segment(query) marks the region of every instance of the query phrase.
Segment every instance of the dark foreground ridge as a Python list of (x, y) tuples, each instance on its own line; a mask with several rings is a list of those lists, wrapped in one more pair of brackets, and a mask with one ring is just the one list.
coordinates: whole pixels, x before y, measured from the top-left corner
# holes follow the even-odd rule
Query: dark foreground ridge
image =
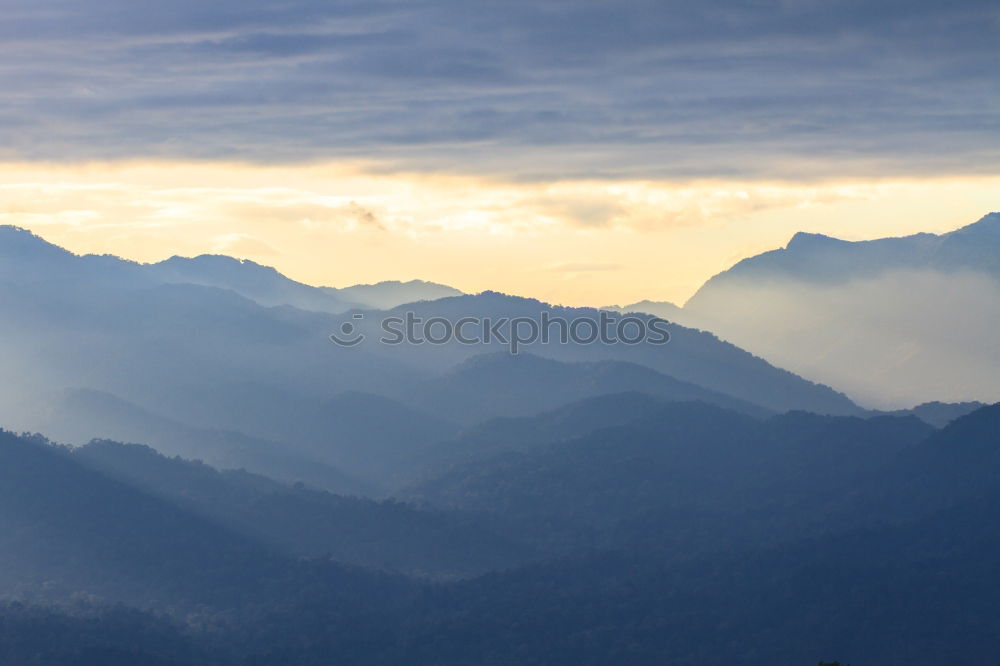
[[(469, 434), (463, 460), (446, 459), (408, 493), (420, 506), (351, 500), (160, 456), (147, 449), (104, 442), (74, 451), (6, 433), (0, 436), (2, 589), (12, 601), (0, 608), (0, 657), (7, 663), (97, 664), (123, 658), (158, 664), (324, 664), (515, 664), (697, 663), (701, 664), (814, 663), (836, 654), (856, 664), (986, 662), (996, 657), (1000, 587), (992, 574), (1000, 542), (1000, 405), (981, 408), (938, 431), (914, 417), (824, 417), (800, 412), (761, 420), (702, 403), (670, 403), (623, 393), (537, 417), (494, 421)], [(382, 570), (334, 563), (321, 550), (324, 537), (344, 560), (381, 559)], [(459, 551), (467, 562), (499, 571), (470, 578), (452, 566)], [(435, 531), (442, 550), (418, 543)], [(428, 579), (423, 570), (462, 580)], [(364, 515), (364, 524), (335, 516)], [(592, 414), (584, 428), (577, 415)]]

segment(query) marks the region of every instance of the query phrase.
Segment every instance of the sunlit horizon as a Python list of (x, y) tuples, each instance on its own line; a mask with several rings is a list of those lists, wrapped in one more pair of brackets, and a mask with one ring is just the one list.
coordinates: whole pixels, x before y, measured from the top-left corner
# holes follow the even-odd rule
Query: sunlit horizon
[(530, 182), (448, 173), (388, 172), (361, 162), (279, 165), (214, 162), (121, 161), (78, 164), (0, 164), (0, 223), (21, 226), (75, 253), (112, 254), (140, 262), (155, 262), (174, 255), (225, 254), (276, 268), (288, 277), (308, 284), (339, 287), (390, 280), (420, 279), (448, 284), (471, 294), (490, 289), (565, 305), (594, 306), (660, 300), (683, 304), (706, 279), (746, 257), (783, 246), (800, 230), (854, 240), (954, 230), (994, 210), (1000, 177), (957, 177), (785, 182), (712, 179), (674, 181), (597, 179)]

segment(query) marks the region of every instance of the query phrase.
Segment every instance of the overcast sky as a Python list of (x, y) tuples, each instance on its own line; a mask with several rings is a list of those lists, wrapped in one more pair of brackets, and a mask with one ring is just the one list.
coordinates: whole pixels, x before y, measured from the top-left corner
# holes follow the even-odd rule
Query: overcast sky
[(8, 0), (0, 6), (0, 29), (5, 43), (2, 70), (4, 148), (10, 158), (73, 158), (156, 156), (292, 161), (354, 156), (535, 176), (623, 175), (634, 176), (802, 175), (800, 157), (810, 158), (808, 173), (873, 168), (925, 173), (995, 170), (1000, 154), (1000, 3), (989, 1), (814, 0), (706, 2), (702, 0), (530, 1), (342, 1), (178, 0), (156, 3), (127, 0)]
[[(746, 193), (745, 183), (815, 184), (992, 178), (1000, 172), (1000, 5), (991, 1), (810, 0), (705, 2), (696, 0), (458, 1), (346, 1), (179, 0), (157, 3), (128, 0), (4, 0), (0, 5), (0, 96), (0, 159), (9, 164), (149, 163), (281, 165), (291, 170), (317, 164), (361, 165), (369, 173), (465, 176), (528, 187), (524, 200), (539, 200), (537, 188), (556, 183), (659, 183), (671, 193), (682, 184), (709, 180), (736, 183), (723, 191)], [(577, 227), (616, 225), (626, 204), (604, 195), (580, 196), (547, 201), (549, 217)], [(608, 259), (588, 250), (553, 260), (568, 265), (627, 263), (627, 256)], [(363, 199), (341, 190), (332, 210)], [(275, 245), (250, 227), (230, 232)], [(715, 269), (737, 250), (730, 246), (709, 264)], [(425, 219), (415, 201), (410, 222)], [(397, 218), (406, 203), (394, 201)], [(87, 208), (105, 222), (105, 211)]]

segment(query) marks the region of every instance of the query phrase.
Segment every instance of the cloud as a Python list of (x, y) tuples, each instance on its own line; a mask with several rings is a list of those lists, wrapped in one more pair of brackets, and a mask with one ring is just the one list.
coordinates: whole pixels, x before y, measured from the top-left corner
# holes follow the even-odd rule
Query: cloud
[(718, 177), (807, 179), (837, 176), (994, 172), (1000, 167), (996, 34), (1000, 12), (995, 2), (964, 0), (948, 3), (919, 0), (785, 0), (701, 2), (690, 0), (487, 1), (471, 4), (457, 0), (273, 3), (262, 0), (144, 4), (115, 0), (87, 3), (64, 0), (0, 6), (0, 37), (7, 47), (0, 74), (6, 102), (0, 113), (0, 158), (74, 160), (146, 157), (283, 162), (370, 157), (389, 169), (476, 172), (516, 179)]
[[(313, 284), (346, 284), (418, 277), (456, 285), (469, 293), (491, 288), (557, 302), (578, 304), (629, 303), (645, 299), (682, 302), (709, 277), (748, 253), (784, 246), (795, 232), (804, 230), (851, 238), (895, 236), (922, 231), (945, 231), (969, 223), (995, 207), (1000, 177), (812, 184), (714, 180), (701, 182), (587, 180), (553, 183), (514, 183), (471, 175), (373, 173), (360, 164), (254, 165), (234, 163), (153, 161), (136, 163), (40, 164), (0, 164), (0, 223), (26, 227), (77, 253), (112, 253), (139, 261), (158, 261), (175, 254), (185, 256), (228, 251), (274, 266), (293, 278)], [(608, 225), (588, 225), (573, 217), (572, 211), (589, 210), (601, 202), (622, 212)], [(566, 216), (538, 203), (559, 202)]]
[(530, 206), (545, 214), (583, 228), (595, 228), (611, 226), (616, 219), (621, 219), (626, 213), (619, 196), (608, 193), (599, 194), (565, 195), (548, 195), (525, 202)]
[(368, 229), (383, 231), (387, 228), (374, 212), (354, 201), (350, 201), (346, 204), (337, 206), (310, 205), (289, 207), (282, 207), (278, 213), (287, 217), (290, 211), (295, 211), (300, 224), (310, 229), (324, 229), (336, 231), (354, 231)]

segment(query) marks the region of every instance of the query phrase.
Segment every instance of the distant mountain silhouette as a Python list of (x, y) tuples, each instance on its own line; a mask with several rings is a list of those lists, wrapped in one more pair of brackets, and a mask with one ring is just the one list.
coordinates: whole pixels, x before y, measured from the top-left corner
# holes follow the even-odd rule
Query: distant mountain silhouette
[[(583, 436), (598, 430), (630, 424), (661, 412), (669, 400), (644, 393), (628, 391), (620, 393), (605, 394), (587, 398), (531, 416), (493, 418), (467, 429), (454, 439), (426, 449), (411, 459), (411, 473), (406, 479), (412, 483), (437, 477), (453, 467), (511, 452), (528, 451), (543, 446)], [(411, 492), (409, 487), (403, 490), (404, 497)]]
[(939, 401), (934, 401), (921, 404), (909, 409), (890, 412), (888, 414), (897, 416), (914, 415), (929, 424), (939, 428), (943, 428), (953, 421), (986, 406), (983, 402), (944, 403)]
[(106, 255), (75, 255), (46, 241), (26, 229), (0, 224), (0, 281), (55, 281), (85, 277), (89, 280), (146, 286), (162, 284), (187, 284), (219, 288), (232, 291), (260, 305), (269, 307), (285, 305), (308, 311), (338, 313), (354, 308), (386, 309), (410, 302), (460, 295), (460, 291), (444, 285), (418, 280), (406, 282), (390, 281), (344, 288), (315, 287), (290, 279), (271, 267), (223, 255), (175, 256), (157, 263), (141, 264)]
[(742, 260), (728, 270), (712, 278), (684, 306), (697, 311), (714, 288), (731, 281), (793, 278), (808, 282), (832, 284), (843, 283), (900, 269), (916, 270), (929, 269), (948, 272), (972, 270), (987, 273), (1000, 280), (1000, 258), (995, 250), (1000, 243), (1000, 212), (988, 214), (976, 222), (949, 233), (939, 235), (922, 233), (904, 237), (886, 238), (867, 241), (845, 241), (820, 234), (800, 232), (795, 234), (784, 249), (775, 250)]
[(614, 305), (601, 308), (622, 313), (644, 313), (651, 314), (669, 321), (683, 324), (684, 313), (682, 308), (670, 302), (660, 301), (643, 300), (635, 303), (623, 306)]
[[(506, 349), (497, 344), (381, 345), (381, 318), (412, 313), (427, 318), (530, 316), (598, 317), (597, 310), (557, 308), (537, 301), (489, 292), (413, 303), (392, 310), (330, 314), (282, 305), (268, 308), (232, 289), (187, 282), (165, 283), (141, 265), (110, 257), (74, 256), (22, 230), (7, 228), (0, 233), (0, 344), (18, 351), (4, 358), (7, 383), (0, 387), (0, 424), (38, 432), (59, 425), (58, 437), (78, 442), (97, 436), (132, 440), (225, 465), (261, 471), (267, 448), (289, 452), (285, 464), (273, 467), (275, 476), (346, 491), (343, 473), (377, 485), (370, 493), (384, 492), (392, 487), (391, 477), (414, 451), (453, 436), (452, 423), (472, 424), (479, 418), (537, 412), (589, 396), (635, 390), (673, 399), (698, 399), (756, 413), (801, 409), (843, 414), (864, 413), (845, 396), (802, 379), (703, 332), (673, 326), (667, 345), (532, 344), (524, 351), (564, 363), (592, 363), (584, 373), (555, 364), (519, 374), (510, 368), (529, 369), (533, 361), (488, 364), (451, 374), (451, 369), (475, 356)], [(52, 419), (61, 392), (80, 388), (124, 399), (130, 409), (80, 402), (61, 423)], [(287, 286), (279, 275), (260, 266), (211, 257), (206, 263), (243, 276), (259, 275)], [(329, 336), (347, 322), (370, 336), (363, 344), (348, 348), (331, 343)], [(186, 449), (176, 447), (183, 438), (192, 443)], [(325, 484), (316, 479), (320, 474), (332, 475)], [(343, 403), (345, 394), (355, 396), (353, 403)], [(72, 431), (69, 416), (82, 427)]]
[(692, 329), (703, 330), (711, 330), (699, 318), (696, 314), (689, 310), (669, 302), (644, 300), (625, 306), (613, 306), (601, 308), (624, 314), (642, 313), (655, 316), (676, 324)]
[(667, 376), (648, 367), (623, 361), (566, 362), (529, 354), (512, 355), (504, 351), (472, 357), (444, 375), (427, 382), (411, 395), (411, 402), (426, 411), (448, 415), (469, 425), (498, 416), (521, 416), (535, 414), (590, 397), (631, 391), (674, 401), (699, 400), (756, 416), (770, 415), (770, 411), (758, 405)]
[(458, 426), (448, 419), (458, 416), (454, 410), (449, 410), (440, 402), (437, 417), (384, 396), (358, 392), (346, 392), (332, 398), (321, 406), (316, 421), (319, 428), (312, 436), (302, 436), (299, 441), (306, 444), (308, 453), (318, 460), (327, 461), (363, 479), (376, 488), (387, 489), (396, 486), (396, 477), (408, 468), (412, 459), (419, 456), (429, 446), (450, 438), (458, 432)]
[(336, 289), (327, 287), (323, 289), (334, 293), (337, 297), (353, 301), (364, 307), (379, 310), (391, 309), (407, 303), (436, 300), (442, 298), (462, 295), (461, 291), (446, 285), (419, 280), (412, 280), (407, 282), (393, 281), (385, 281), (373, 284), (362, 284)]
[[(711, 333), (673, 325), (669, 329), (671, 337), (669, 344), (659, 345), (643, 342), (636, 344), (559, 344), (554, 336), (548, 344), (536, 343), (522, 346), (522, 352), (563, 361), (623, 361), (646, 366), (676, 379), (776, 411), (795, 409), (837, 414), (857, 414), (863, 411), (844, 395), (796, 376), (717, 338)], [(425, 322), (435, 317), (442, 317), (454, 322), (464, 317), (472, 317), (495, 322), (503, 318), (525, 317), (540, 321), (542, 312), (569, 321), (580, 318), (595, 322), (600, 320), (600, 311), (587, 308), (569, 308), (554, 306), (532, 299), (510, 296), (494, 292), (413, 304), (392, 310), (374, 319), (364, 319), (360, 328), (368, 337), (360, 349), (435, 372), (485, 352), (506, 349), (507, 345), (494, 339), (490, 344), (467, 345), (454, 341), (447, 344), (385, 345), (378, 343), (385, 335), (379, 327), (379, 321), (386, 316), (404, 318), (409, 313)], [(344, 323), (358, 324), (357, 320), (342, 316)]]
[(265, 476), (234, 470), (217, 470), (207, 465), (178, 458), (167, 458), (146, 446), (97, 440), (72, 452), (73, 459), (110, 477), (182, 507), (248, 537), (298, 557), (325, 557), (367, 568), (389, 569), (422, 576), (453, 577), (519, 564), (529, 559), (530, 550), (503, 536), (479, 516), (436, 511), (421, 511), (397, 501), (376, 501), (345, 496), (279, 483)]
[[(837, 521), (826, 515), (841, 505), (842, 490), (856, 486), (927, 438), (934, 430), (914, 417), (827, 417), (795, 412), (761, 421), (704, 403), (646, 403), (615, 418), (614, 404), (629, 399), (625, 395), (587, 401), (531, 420), (487, 424), (460, 440), (472, 454), (463, 456), (461, 446), (452, 446), (450, 464), (408, 490), (408, 497), (440, 507), (495, 513), (512, 519), (557, 551), (597, 543), (609, 548), (637, 547), (671, 551), (716, 548), (725, 540), (777, 540), (818, 530), (856, 526), (869, 518), (867, 512), (839, 512)], [(565, 418), (565, 414), (578, 414), (588, 407), (609, 416), (592, 421), (589, 433)], [(535, 432), (526, 436), (519, 429), (528, 427)], [(876, 484), (871, 493), (882, 493)]]
[(0, 275), (5, 279), (21, 277), (35, 265), (42, 264), (47, 269), (74, 262), (74, 254), (46, 241), (28, 230), (8, 225), (0, 225), (0, 248), (4, 260), (0, 267)]
[(202, 255), (194, 258), (174, 257), (142, 268), (154, 280), (164, 283), (184, 283), (215, 287), (231, 290), (261, 305), (268, 306), (288, 305), (304, 310), (333, 313), (342, 312), (361, 304), (342, 297), (335, 292), (310, 286), (287, 278), (273, 268), (260, 265), (248, 260), (241, 260), (219, 255)]
[(302, 482), (312, 486), (349, 494), (373, 492), (371, 486), (314, 457), (282, 444), (249, 436), (239, 432), (192, 427), (150, 412), (108, 393), (91, 390), (79, 389), (69, 391), (47, 403), (46, 418), (36, 422), (39, 428), (60, 441), (82, 444), (94, 439), (107, 439), (148, 444), (164, 454), (200, 460), (210, 465), (224, 469), (244, 469), (289, 482)]
[(8, 225), (0, 225), (0, 283), (50, 283), (59, 284), (68, 281), (86, 280), (90, 282), (106, 284), (126, 283), (134, 286), (151, 285), (153, 281), (144, 277), (139, 264), (109, 256), (90, 255), (78, 256), (46, 241), (28, 230)]
[(1000, 324), (1000, 213), (991, 213), (975, 223), (945, 235), (921, 234), (906, 237), (850, 242), (815, 234), (796, 233), (786, 247), (746, 259), (708, 281), (684, 306), (686, 321), (695, 322), (728, 340), (808, 378), (826, 383), (874, 406), (891, 409), (936, 400), (955, 402), (1000, 400), (1000, 349), (995, 332)]
[(379, 495), (395, 485), (394, 478), (410, 465), (410, 460), (432, 444), (452, 438), (459, 426), (423, 413), (383, 396), (351, 392), (343, 393), (322, 404), (300, 406), (283, 425), (288, 430), (273, 441), (229, 430), (190, 426), (139, 407), (105, 392), (77, 388), (45, 400), (41, 414), (30, 421), (32, 429), (45, 431), (60, 441), (81, 445), (95, 438), (146, 444), (167, 455), (199, 460), (222, 469), (244, 469), (291, 483), (296, 482), (342, 494)]
[(273, 268), (222, 255), (203, 255), (191, 258), (176, 256), (158, 263), (142, 266), (142, 271), (154, 281), (164, 283), (184, 283), (215, 287), (231, 290), (261, 305), (268, 306), (286, 305), (309, 311), (339, 313), (353, 308), (386, 309), (410, 302), (460, 295), (460, 291), (444, 285), (416, 280), (407, 282), (389, 281), (366, 285), (357, 285), (340, 289), (328, 287), (314, 287), (289, 279)]

